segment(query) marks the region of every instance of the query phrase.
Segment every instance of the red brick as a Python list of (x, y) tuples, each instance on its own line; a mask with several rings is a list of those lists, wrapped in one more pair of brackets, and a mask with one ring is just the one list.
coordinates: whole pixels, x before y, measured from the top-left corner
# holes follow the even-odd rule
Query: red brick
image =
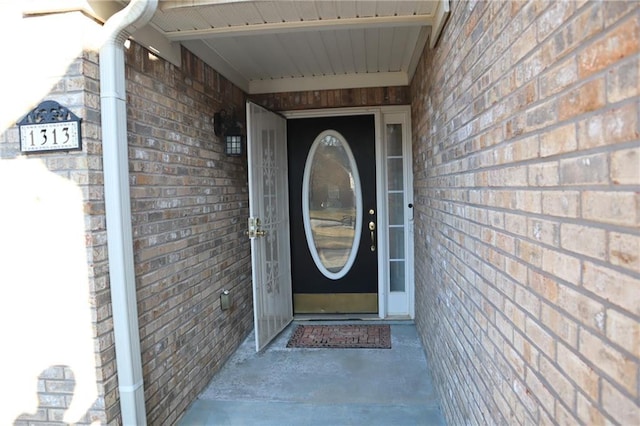
[(513, 206), (516, 210), (520, 210), (531, 213), (541, 213), (541, 193), (537, 191), (525, 190), (521, 191), (517, 191), (515, 195), (515, 203)]
[(608, 154), (604, 153), (600, 153), (581, 157), (566, 159), (560, 161), (560, 181), (562, 185), (586, 185), (590, 184), (595, 185), (604, 185), (609, 183), (609, 169)]
[(525, 324), (525, 314), (523, 310), (521, 310), (519, 306), (512, 303), (507, 299), (505, 299), (504, 306), (504, 311), (505, 315), (515, 326), (521, 330), (524, 330)]
[(575, 425), (579, 424), (579, 420), (575, 416), (574, 414), (558, 401), (556, 401), (555, 417), (554, 419), (557, 425)]
[(574, 151), (578, 148), (578, 141), (576, 137), (576, 128), (574, 124), (568, 124), (540, 135), (540, 153), (541, 157), (546, 157), (558, 154), (562, 154)]
[(538, 42), (543, 41), (546, 37), (563, 24), (574, 12), (574, 2), (552, 2), (550, 6), (541, 16), (536, 22)]
[(553, 278), (548, 277), (542, 274), (530, 270), (528, 283), (529, 287), (548, 301), (555, 303), (557, 301), (558, 293), (558, 285)]
[(599, 259), (604, 260), (606, 255), (606, 247), (607, 239), (605, 230), (584, 226), (565, 223), (561, 225), (561, 246), (565, 249)]
[(538, 318), (540, 314), (540, 300), (537, 295), (532, 292), (528, 289), (517, 285), (515, 293), (515, 302), (522, 308), (530, 313), (533, 317)]
[(510, 277), (517, 282), (521, 284), (526, 284), (528, 269), (526, 265), (510, 258), (506, 259), (506, 270)]
[(582, 284), (584, 288), (620, 307), (636, 315), (640, 315), (640, 280), (629, 275), (623, 274), (617, 271), (588, 262), (584, 262)]
[(625, 388), (632, 395), (637, 395), (637, 379), (638, 367), (635, 361), (628, 358), (623, 354), (618, 351), (593, 334), (584, 329), (580, 331), (580, 353), (588, 359), (591, 363), (599, 369), (604, 371), (612, 380)]
[(526, 112), (525, 130), (527, 133), (539, 129), (553, 125), (557, 120), (558, 115), (562, 114), (560, 108), (563, 106), (553, 99), (529, 109)]
[(550, 249), (543, 249), (543, 258), (542, 269), (570, 283), (577, 284), (580, 279), (580, 260), (574, 257), (566, 255)]
[(559, 99), (558, 110), (558, 119), (564, 120), (589, 112), (602, 108), (606, 104), (605, 93), (605, 82), (604, 78), (600, 78), (588, 82), (572, 90), (567, 94), (563, 96)]
[(606, 381), (603, 380), (602, 385), (602, 405), (604, 409), (618, 424), (625, 425), (633, 425), (638, 423), (638, 419), (640, 419), (640, 405), (621, 393)]
[(607, 99), (609, 103), (613, 103), (636, 97), (640, 95), (640, 59), (622, 62), (616, 65), (607, 72)]
[(559, 397), (563, 401), (567, 404), (572, 406), (575, 399), (576, 390), (572, 383), (567, 378), (554, 364), (545, 357), (541, 357), (540, 362), (540, 373), (550, 385), (553, 390)]
[(528, 229), (529, 237), (533, 240), (538, 241), (551, 246), (560, 247), (560, 226), (558, 222), (539, 219), (534, 219), (530, 218), (528, 221)]
[(545, 384), (544, 385), (532, 369), (527, 369), (526, 374), (526, 383), (531, 392), (532, 396), (536, 398), (540, 403), (541, 406), (548, 412), (553, 412), (555, 399)]
[(540, 94), (542, 100), (550, 96), (558, 93), (578, 81), (578, 70), (576, 58), (575, 56), (570, 56), (565, 60), (546, 72), (540, 76)]
[(536, 29), (535, 25), (530, 25), (524, 32), (520, 33), (511, 47), (510, 52), (511, 58), (514, 63), (517, 62), (534, 48), (536, 47)]
[(501, 147), (497, 147), (493, 154), (497, 164), (522, 161), (539, 157), (539, 143), (537, 135), (530, 137), (526, 137), (510, 143)]
[(638, 9), (638, 5), (636, 2), (618, 1), (613, 2), (609, 2), (606, 7), (604, 11), (605, 27), (615, 26), (622, 17), (627, 14), (632, 13)]
[(525, 262), (534, 266), (541, 267), (542, 265), (542, 255), (543, 249), (537, 244), (531, 243), (527, 241), (523, 240), (516, 240), (515, 244), (516, 248), (516, 256)]
[(581, 393), (579, 391), (577, 394), (576, 407), (576, 411), (579, 419), (585, 424), (592, 426), (604, 426), (608, 424), (608, 420), (604, 416), (600, 409), (592, 402)]
[(513, 348), (508, 345), (504, 349), (504, 356), (507, 361), (513, 368), (517, 377), (524, 378), (525, 376), (525, 369), (526, 365), (524, 361), (520, 355)]
[(542, 199), (543, 213), (548, 215), (574, 218), (579, 216), (580, 198), (580, 193), (576, 191), (547, 191), (542, 193)]
[(599, 111), (594, 115), (583, 120), (578, 123), (578, 146), (582, 149), (587, 149), (631, 141), (637, 139), (640, 134), (637, 129), (638, 123), (638, 107), (637, 103), (630, 103), (619, 107), (608, 110)]
[[(564, 22), (562, 26), (545, 44), (545, 54), (549, 61), (554, 61), (568, 52), (573, 50), (584, 40), (601, 31), (603, 24), (602, 8), (594, 4), (582, 10), (576, 18), (568, 22)], [(581, 9), (576, 3), (576, 10)]]
[(533, 346), (529, 342), (528, 340), (524, 339), (520, 333), (514, 333), (514, 338), (513, 345), (516, 350), (522, 357), (528, 365), (534, 366), (536, 369), (538, 366), (538, 361), (540, 357), (539, 351)]
[(529, 179), (529, 186), (556, 186), (560, 183), (559, 172), (559, 166), (557, 161), (551, 162), (541, 163), (529, 165), (528, 175)]
[(611, 153), (610, 161), (611, 165), (611, 183), (618, 185), (640, 185), (640, 148), (633, 148), (624, 150), (616, 151)]
[[(426, 343), (437, 338), (441, 344), (425, 344), (440, 369), (438, 385), (451, 390), (456, 399), (444, 397), (451, 424), (477, 423), (518, 424), (579, 424), (622, 423), (623, 414), (612, 415), (617, 400), (624, 413), (625, 400), (608, 394), (605, 402), (606, 383), (630, 404), (639, 402), (628, 381), (640, 379), (636, 374), (629, 380), (617, 370), (640, 364), (635, 346), (638, 301), (631, 295), (621, 302), (621, 290), (608, 282), (614, 281), (626, 286), (637, 277), (640, 265), (636, 187), (639, 183), (634, 165), (640, 128), (637, 97), (640, 89), (638, 53), (612, 60), (605, 51), (586, 75), (587, 56), (631, 21), (639, 21), (638, 5), (630, 2), (529, 2), (452, 3), (452, 14), (440, 46), (422, 57), (411, 87), (414, 136), (414, 172), (416, 192), (423, 200), (416, 225), (416, 320)], [(465, 19), (473, 13), (475, 23), (464, 38)], [(594, 276), (606, 289), (589, 288)], [(534, 27), (537, 44), (525, 45)], [(477, 338), (476, 346), (463, 343), (464, 338)], [(455, 318), (446, 314), (452, 307), (459, 315)], [(459, 223), (463, 211), (467, 225)]]
[(558, 291), (557, 306), (565, 311), (574, 318), (581, 323), (592, 328), (600, 330), (604, 330), (604, 316), (605, 308), (601, 303), (588, 296), (577, 291), (565, 285), (559, 284)]
[(630, 269), (636, 272), (640, 272), (640, 236), (625, 234), (614, 232), (609, 232), (609, 259), (611, 264)]
[(527, 318), (525, 331), (527, 336), (542, 353), (551, 359), (555, 359), (555, 342), (553, 337), (535, 322), (531, 318)]
[(563, 372), (572, 380), (573, 380), (586, 395), (593, 400), (598, 400), (598, 376), (591, 367), (581, 360), (578, 356), (561, 344), (557, 344), (557, 362)]
[[(546, 412), (547, 411), (541, 410), (539, 413), (539, 425), (537, 426), (553, 426), (557, 424), (552, 418), (551, 419), (552, 414)], [(551, 413), (554, 413), (554, 411), (551, 411)]]
[(631, 354), (636, 355), (640, 355), (640, 323), (630, 317), (612, 309), (608, 309), (606, 317), (606, 336), (612, 342), (627, 350)]
[(618, 26), (590, 45), (578, 56), (580, 78), (584, 78), (592, 74), (605, 68), (615, 62), (627, 56), (637, 53), (640, 49), (640, 27), (638, 17), (634, 16), (626, 20), (623, 24)]
[(582, 194), (582, 217), (588, 220), (625, 226), (636, 226), (640, 221), (640, 195), (636, 192), (616, 192), (594, 191), (587, 191)]
[(545, 303), (543, 303), (541, 307), (541, 320), (544, 325), (551, 330), (566, 343), (573, 348), (577, 348), (578, 328), (577, 324), (562, 313)]
[(505, 213), (505, 229), (512, 233), (523, 236), (527, 236), (527, 221), (526, 217), (518, 214)]

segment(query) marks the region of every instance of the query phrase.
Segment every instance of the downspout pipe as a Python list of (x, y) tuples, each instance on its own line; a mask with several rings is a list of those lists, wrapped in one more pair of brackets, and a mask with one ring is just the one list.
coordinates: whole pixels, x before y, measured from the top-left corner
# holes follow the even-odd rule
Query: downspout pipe
[(107, 20), (102, 29), (102, 42), (99, 53), (100, 75), (101, 116), (105, 202), (111, 297), (120, 406), (123, 425), (146, 425), (146, 417), (138, 320), (133, 248), (129, 178), (124, 43), (129, 34), (149, 22), (157, 8), (158, 0), (132, 0), (127, 6)]

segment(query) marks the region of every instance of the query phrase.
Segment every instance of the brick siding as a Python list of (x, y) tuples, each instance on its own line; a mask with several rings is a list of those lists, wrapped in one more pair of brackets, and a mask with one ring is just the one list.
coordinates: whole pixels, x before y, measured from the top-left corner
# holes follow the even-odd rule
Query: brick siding
[[(333, 90), (257, 95), (250, 98), (273, 110), (412, 104), (416, 241), (416, 318), (449, 424), (586, 423), (635, 424), (640, 416), (640, 217), (639, 73), (640, 9), (637, 2), (491, 2), (456, 2), (437, 49), (426, 50), (411, 87)], [(173, 424), (252, 328), (250, 245), (243, 233), (248, 210), (246, 158), (226, 158), (220, 138), (213, 135), (212, 115), (233, 106), (243, 117), (245, 94), (184, 48), (179, 69), (133, 43), (126, 54), (130, 172), (136, 279), (148, 424)], [(82, 117), (83, 151), (21, 155), (16, 126), (0, 131), (0, 160), (42, 164), (51, 174), (73, 183), (80, 191), (85, 240), (88, 289), (62, 286), (58, 293), (89, 298), (91, 338), (95, 354), (97, 399), (78, 424), (120, 424), (107, 254), (101, 152), (98, 57), (96, 52), (83, 52), (72, 62), (43, 98), (57, 100)], [(82, 379), (72, 364), (47, 363), (33, 384), (38, 396), (37, 411), (20, 414), (17, 424), (60, 423)], [(64, 346), (59, 339), (50, 348), (25, 346), (57, 333), (78, 342), (68, 329), (55, 330), (55, 316), (43, 311), (30, 318), (45, 334), (7, 342), (7, 347), (40, 354)], [(228, 312), (220, 310), (219, 295), (223, 289), (231, 290), (234, 305)], [(56, 244), (55, 228), (33, 240)], [(34, 290), (32, 300), (20, 306), (26, 313), (45, 292)], [(77, 29), (91, 20), (70, 14)], [(76, 303), (54, 307), (65, 312)]]
[[(82, 151), (21, 153), (17, 125), (0, 130), (0, 171), (13, 171), (13, 177), (2, 182), (0, 226), (4, 226), (0, 250), (0, 267), (5, 273), (13, 259), (30, 259), (30, 266), (15, 276), (3, 277), (7, 292), (2, 298), (7, 304), (2, 306), (2, 333), (5, 365), (16, 356), (21, 360), (7, 367), (11, 373), (18, 371), (22, 378), (19, 386), (4, 378), (3, 386), (23, 403), (32, 400), (37, 405), (15, 417), (15, 425), (61, 424), (73, 400), (90, 387), (96, 387), (97, 399), (86, 407), (86, 412), (75, 424), (107, 423), (107, 407), (115, 392), (115, 360), (108, 280), (99, 116), (98, 54), (80, 49), (80, 53), (67, 64), (63, 75), (52, 75), (51, 70), (45, 69), (42, 78), (52, 82), (50, 89), (28, 109), (21, 111), (16, 107), (10, 112), (23, 116), (45, 99), (57, 101), (81, 118)], [(89, 30), (96, 24), (77, 13), (58, 17), (64, 25)], [(85, 252), (60, 252), (75, 247), (76, 230), (80, 230)], [(62, 205), (55, 201), (70, 194), (79, 194), (78, 205)], [(6, 229), (21, 228), (21, 241), (7, 239)], [(95, 372), (82, 369), (95, 357)], [(38, 222), (33, 221), (35, 203), (40, 203)], [(0, 407), (0, 416), (4, 421), (5, 410), (14, 410), (16, 406)], [(20, 197), (12, 198), (11, 188), (19, 188)], [(19, 220), (7, 219), (16, 211), (22, 215)], [(59, 271), (59, 264), (66, 265), (71, 269)], [(29, 82), (23, 82), (26, 94)], [(7, 317), (7, 312), (13, 312), (16, 316)], [(73, 229), (60, 227), (72, 225)]]
[[(249, 241), (244, 234), (248, 212), (247, 157), (226, 157), (221, 139), (213, 132), (213, 114), (221, 109), (228, 111), (234, 108), (240, 117), (244, 117), (245, 94), (188, 51), (182, 49), (182, 67), (178, 68), (154, 56), (134, 42), (126, 53), (126, 64), (131, 195), (138, 308), (147, 416), (148, 424), (174, 424), (253, 327), (253, 315)], [(219, 297), (224, 288), (230, 290), (234, 306), (228, 311), (221, 311)]]
[(638, 111), (639, 80), (640, 10), (637, 2), (595, 2), (494, 1), (488, 2), (452, 2), (452, 12), (437, 48), (425, 51), (411, 86), (415, 191), (416, 249), (416, 321), (431, 364), (448, 424), (637, 424), (640, 420), (639, 396), (640, 338), (640, 153)]
[[(213, 134), (213, 114), (221, 109), (234, 109), (243, 118), (245, 94), (186, 49), (182, 49), (182, 66), (180, 70), (133, 43), (127, 54), (129, 152), (134, 242), (139, 314), (147, 413), (150, 424), (171, 424), (176, 421), (253, 327), (253, 314), (249, 241), (244, 234), (248, 213), (247, 158), (224, 156), (222, 141)], [(251, 96), (251, 100), (273, 110), (284, 110), (408, 103), (409, 87), (398, 87), (285, 93)], [(231, 290), (235, 306), (229, 311), (220, 311), (219, 296), (224, 288)]]
[(410, 94), (407, 86), (392, 87), (361, 88), (347, 89), (321, 90), (249, 95), (252, 101), (274, 111), (287, 111), (312, 109), (352, 107), (397, 105), (408, 105), (410, 101)]

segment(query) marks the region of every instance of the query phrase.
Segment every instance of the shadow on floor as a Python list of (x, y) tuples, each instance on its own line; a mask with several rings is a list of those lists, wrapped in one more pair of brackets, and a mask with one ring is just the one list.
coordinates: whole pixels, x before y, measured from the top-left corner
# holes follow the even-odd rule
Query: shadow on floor
[[(187, 411), (178, 424), (182, 426), (205, 425), (368, 425), (445, 425), (422, 347), (414, 325), (406, 323), (391, 323), (392, 349), (310, 349), (286, 348), (287, 341), (299, 322), (293, 322), (263, 353), (256, 353), (253, 333), (248, 337)], [(314, 320), (313, 324), (323, 324)]]

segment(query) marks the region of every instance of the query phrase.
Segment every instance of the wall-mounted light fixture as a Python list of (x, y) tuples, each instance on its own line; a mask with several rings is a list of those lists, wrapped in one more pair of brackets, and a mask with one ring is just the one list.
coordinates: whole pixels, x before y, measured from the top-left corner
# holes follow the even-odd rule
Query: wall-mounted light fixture
[(235, 110), (232, 110), (231, 114), (228, 114), (224, 109), (214, 114), (214, 132), (216, 136), (223, 137), (225, 144), (225, 153), (229, 156), (238, 156), (242, 155), (243, 137), (241, 129), (241, 124), (236, 120)]

